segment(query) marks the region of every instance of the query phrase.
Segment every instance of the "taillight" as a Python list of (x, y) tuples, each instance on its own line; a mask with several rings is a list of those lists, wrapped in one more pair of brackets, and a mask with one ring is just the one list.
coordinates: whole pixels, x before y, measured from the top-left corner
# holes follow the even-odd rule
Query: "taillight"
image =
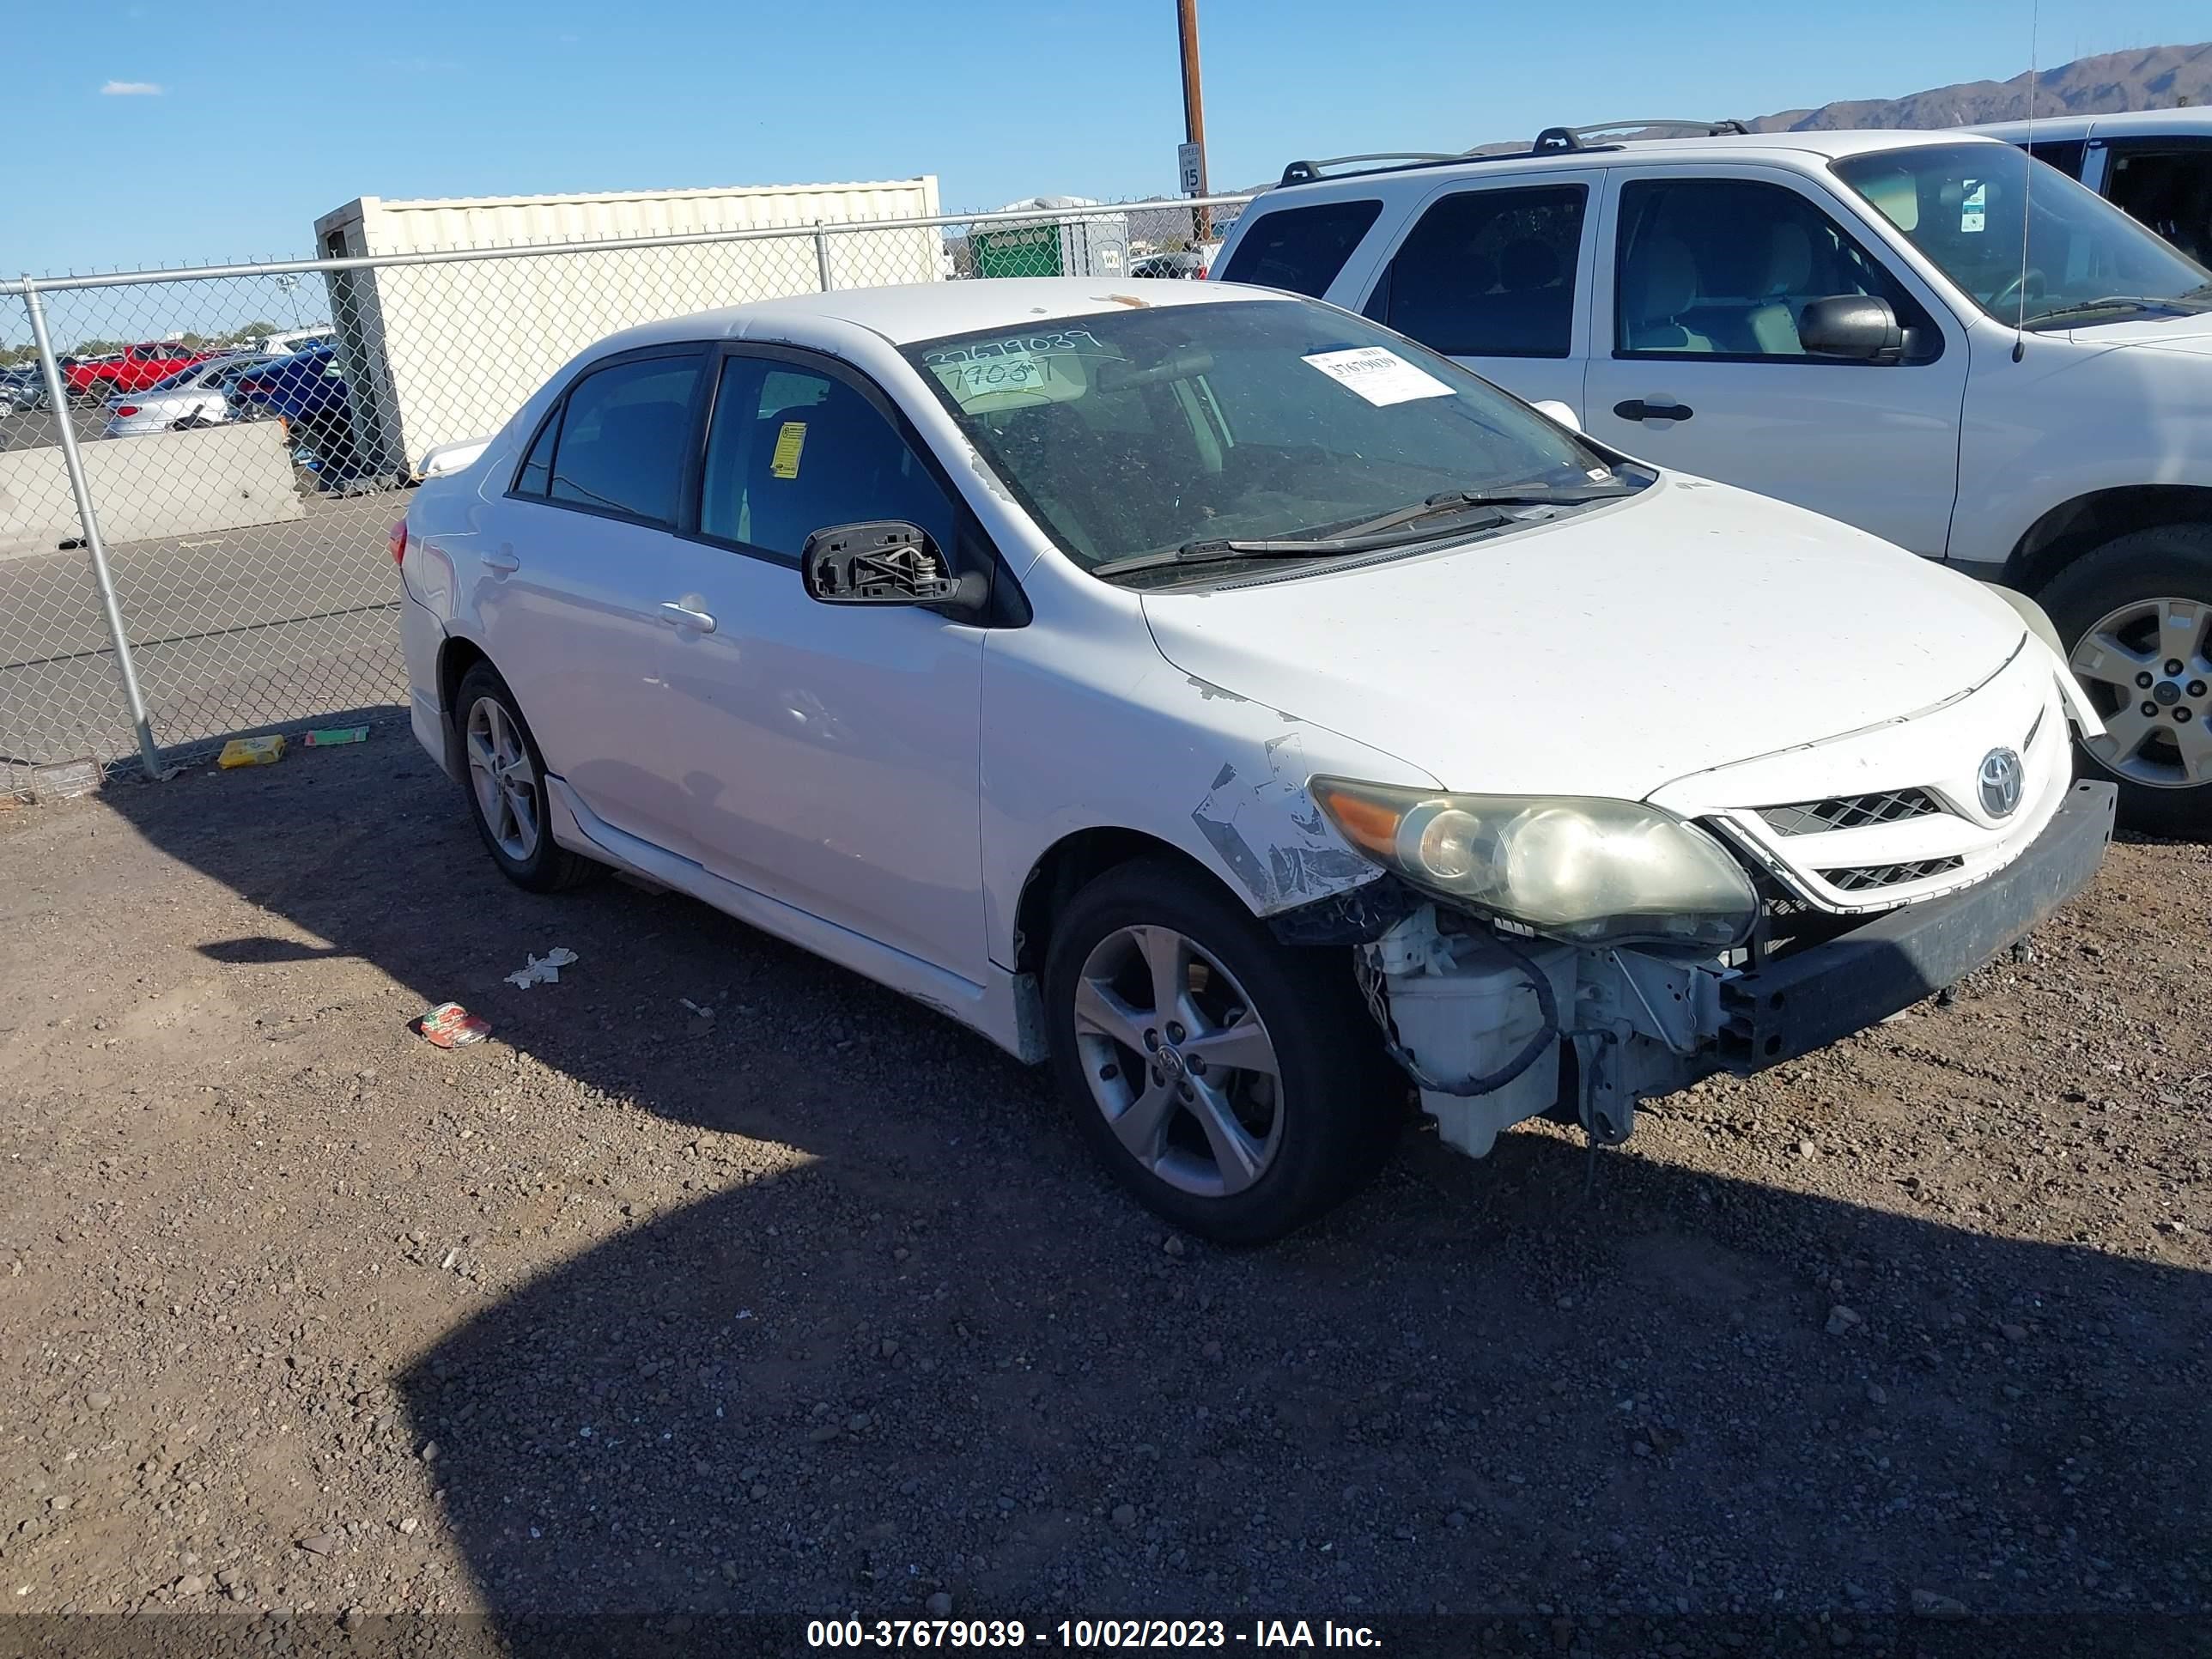
[(114, 412), (119, 417), (127, 417), (135, 416), (140, 412), (140, 406), (126, 404), (117, 406)]
[(389, 538), (389, 547), (396, 564), (404, 562), (408, 540), (408, 529), (406, 520), (403, 518), (392, 526)]

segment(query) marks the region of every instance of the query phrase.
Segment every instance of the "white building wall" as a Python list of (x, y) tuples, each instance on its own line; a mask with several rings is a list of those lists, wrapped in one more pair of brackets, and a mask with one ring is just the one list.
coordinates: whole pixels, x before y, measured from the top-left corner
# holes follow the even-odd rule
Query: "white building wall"
[[(820, 288), (812, 225), (935, 216), (939, 206), (935, 177), (893, 182), (617, 193), (586, 196), (389, 202), (365, 197), (316, 221), (317, 250), (325, 255), (383, 255), (787, 227), (792, 237), (661, 248), (625, 248), (333, 273), (331, 300), (361, 433), (392, 465), (413, 464), (434, 444), (489, 434), (567, 360), (610, 333), (646, 321)], [(833, 287), (942, 280), (941, 233), (934, 228), (861, 232), (828, 238)]]

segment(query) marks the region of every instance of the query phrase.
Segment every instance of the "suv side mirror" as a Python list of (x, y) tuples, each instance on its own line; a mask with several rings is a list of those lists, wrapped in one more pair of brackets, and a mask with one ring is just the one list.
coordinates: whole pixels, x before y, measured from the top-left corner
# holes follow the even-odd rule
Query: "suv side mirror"
[(1825, 297), (1807, 303), (1798, 322), (1799, 338), (1807, 353), (1818, 356), (1878, 363), (1893, 363), (1903, 360), (1905, 344), (1904, 333), (1889, 302), (1875, 296), (1855, 295)]
[(902, 521), (872, 521), (823, 528), (809, 536), (801, 553), (801, 574), (807, 594), (817, 602), (837, 605), (950, 606), (963, 610), (981, 610), (988, 599), (988, 580), (977, 572), (954, 577), (935, 541), (918, 526)]

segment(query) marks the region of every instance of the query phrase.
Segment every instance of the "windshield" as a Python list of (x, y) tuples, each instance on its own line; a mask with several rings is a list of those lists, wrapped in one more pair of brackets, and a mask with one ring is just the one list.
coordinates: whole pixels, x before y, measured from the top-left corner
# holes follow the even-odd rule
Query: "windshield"
[[(2142, 315), (2191, 312), (2212, 307), (2212, 275), (2088, 189), (2008, 143), (1979, 143), (1919, 147), (1854, 156), (1833, 162), (1834, 173), (1887, 218), (1990, 316), (2008, 325), (2085, 326)], [(2027, 225), (2023, 250), (2023, 201)]]
[(1605, 458), (1468, 371), (1373, 324), (1310, 301), (1268, 301), (1151, 307), (917, 343), (903, 350), (936, 389), (964, 433), (1060, 549), (1087, 568), (1217, 539), (1306, 538), (1355, 525), (1446, 493), (1520, 484), (1589, 487), (1593, 474), (1613, 480)]

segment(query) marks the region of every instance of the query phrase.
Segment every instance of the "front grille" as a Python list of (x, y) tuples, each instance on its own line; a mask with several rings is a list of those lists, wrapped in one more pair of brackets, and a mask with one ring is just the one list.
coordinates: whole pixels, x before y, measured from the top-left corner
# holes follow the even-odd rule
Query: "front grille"
[(1856, 892), (1882, 889), (1919, 881), (1960, 869), (1965, 861), (1961, 856), (1953, 855), (1915, 861), (1826, 870), (1819, 872), (1824, 880), (1842, 891)]
[(1926, 792), (1917, 787), (1841, 797), (1758, 809), (1758, 815), (1776, 832), (1784, 836), (1803, 835), (1901, 822), (1943, 811)]

